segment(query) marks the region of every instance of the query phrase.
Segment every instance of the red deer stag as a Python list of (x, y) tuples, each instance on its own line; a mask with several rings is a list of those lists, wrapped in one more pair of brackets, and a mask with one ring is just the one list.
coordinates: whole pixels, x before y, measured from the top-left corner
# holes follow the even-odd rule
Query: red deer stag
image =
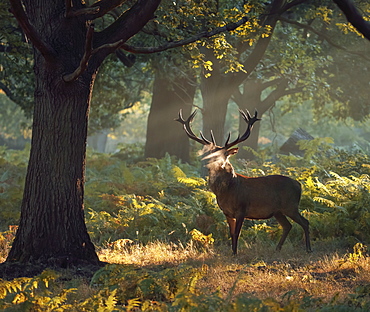
[(190, 125), (197, 111), (195, 111), (189, 116), (187, 120), (183, 119), (181, 109), (176, 120), (182, 124), (187, 135), (192, 139), (204, 145), (203, 154), (208, 169), (210, 189), (215, 193), (217, 200), (219, 206), (225, 215), (230, 229), (230, 234), (232, 241), (232, 250), (234, 255), (237, 254), (237, 244), (242, 225), (245, 218), (252, 219), (268, 219), (274, 216), (284, 230), (276, 249), (280, 250), (292, 226), (286, 217), (290, 218), (297, 223), (302, 226), (305, 234), (306, 248), (307, 252), (311, 251), (309, 235), (309, 222), (300, 214), (298, 210), (301, 194), (301, 186), (299, 182), (288, 177), (280, 175), (274, 175), (259, 177), (247, 177), (235, 172), (233, 166), (229, 161), (229, 157), (237, 153), (238, 148), (230, 148), (246, 140), (249, 136), (254, 123), (259, 120), (257, 117), (257, 110), (252, 118), (248, 111), (245, 113), (240, 110), (241, 115), (248, 125), (244, 134), (233, 141), (229, 143), (230, 137), (230, 132), (224, 147), (217, 146), (212, 131), (211, 133), (211, 142), (200, 132), (200, 137), (197, 137), (191, 129)]

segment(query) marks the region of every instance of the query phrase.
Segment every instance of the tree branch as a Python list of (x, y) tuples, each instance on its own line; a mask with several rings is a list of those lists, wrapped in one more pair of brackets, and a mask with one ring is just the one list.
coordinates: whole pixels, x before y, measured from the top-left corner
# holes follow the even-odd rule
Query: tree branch
[(265, 82), (262, 83), (262, 88), (265, 89), (271, 86), (281, 83), (282, 80), (287, 78), (276, 78), (272, 80), (269, 80)]
[(239, 107), (241, 102), (242, 104), (244, 97), (243, 99), (243, 94), (241, 92), (239, 88), (236, 88), (233, 93), (231, 97), (234, 102), (235, 102)]
[(370, 23), (364, 20), (361, 13), (360, 12), (356, 7), (351, 0), (333, 0), (334, 4), (335, 2), (339, 8), (344, 14), (349, 22), (360, 32), (364, 35), (364, 37), (370, 40)]
[(6, 95), (11, 99), (13, 95), (13, 94), (10, 90), (4, 83), (0, 82), (0, 88), (5, 94)]
[(293, 7), (303, 3), (306, 2), (308, 2), (308, 0), (295, 0), (290, 2), (286, 4), (285, 4), (282, 10), (282, 12), (286, 12), (287, 11)]
[(17, 20), (23, 30), (25, 34), (30, 40), (37, 50), (42, 54), (46, 61), (50, 62), (54, 61), (56, 57), (56, 53), (52, 47), (48, 45), (43, 41), (41, 39), (35, 29), (30, 23), (20, 0), (10, 0), (11, 7), (11, 11)]
[(263, 21), (261, 26), (269, 25), (271, 28), (271, 34), (267, 37), (260, 37), (257, 42), (252, 51), (243, 63), (244, 69), (246, 71), (240, 71), (235, 74), (231, 76), (228, 76), (232, 85), (240, 85), (249, 75), (256, 67), (261, 60), (264, 55), (269, 44), (271, 40), (272, 34), (276, 26), (278, 19), (279, 14), (281, 14), (280, 9), (283, 2), (279, 0), (273, 1), (269, 11), (266, 15), (267, 17)]
[(65, 15), (68, 16), (70, 13), (72, 9), (72, 0), (65, 0), (65, 7), (66, 7), (65, 11)]
[(154, 47), (136, 47), (125, 44), (119, 44), (120, 48), (132, 53), (145, 54), (149, 54), (163, 51), (181, 46), (195, 42), (203, 38), (208, 38), (221, 33), (228, 31), (232, 31), (248, 21), (248, 17), (244, 17), (238, 21), (234, 23), (230, 23), (224, 26), (214, 29), (210, 31), (204, 31), (197, 34), (191, 37), (181, 40), (170, 42), (160, 46)]
[(10, 89), (9, 87), (4, 84), (5, 83), (0, 82), (0, 90), (2, 90), (8, 98), (14, 102), (14, 103), (18, 103), (18, 100), (20, 100), (16, 98), (14, 94)]
[[(80, 16), (83, 15), (88, 15), (97, 16), (97, 13), (101, 13), (98, 11), (100, 11), (99, 7), (87, 7), (89, 8), (85, 8), (77, 10), (69, 10), (65, 11), (67, 12), (66, 16), (67, 18)], [(85, 18), (89, 20), (94, 19), (92, 18), (87, 18), (89, 17)], [(95, 18), (97, 18), (96, 16)]]
[(346, 53), (356, 55), (361, 57), (366, 60), (370, 61), (370, 57), (365, 54), (365, 53), (354, 51), (349, 50), (342, 46), (336, 43), (332, 40), (331, 41), (331, 37), (313, 28), (312, 26), (300, 23), (296, 21), (290, 20), (281, 16), (279, 19), (284, 22), (294, 25), (307, 30), (315, 34), (319, 37), (327, 42), (327, 43), (336, 48), (346, 52)]
[(93, 4), (90, 8), (93, 9), (93, 8), (98, 9), (97, 13), (90, 17), (93, 19), (95, 19), (101, 17), (110, 11), (120, 6), (125, 2), (128, 0), (102, 0)]
[(281, 81), (273, 91), (271, 91), (269, 95), (262, 101), (260, 107), (259, 105), (259, 110), (261, 110), (261, 114), (262, 114), (275, 104), (276, 101), (283, 96), (287, 95), (286, 90), (288, 86), (289, 82), (289, 80), (285, 78), (282, 78)]
[(285, 90), (284, 94), (282, 95), (284, 96), (288, 95), (302, 92), (304, 89), (303, 85), (302, 87), (298, 87)]
[(74, 72), (63, 76), (63, 80), (66, 82), (70, 82), (76, 80), (79, 76), (83, 74), (83, 73), (86, 69), (90, 58), (92, 54), (92, 42), (94, 31), (94, 25), (90, 24), (87, 31), (85, 45), (85, 51), (83, 56), (80, 62), (80, 64)]
[[(94, 40), (94, 48), (96, 49), (103, 45), (107, 45), (108, 48), (112, 43), (114, 47), (117, 43), (121, 44), (125, 42), (134, 35), (142, 29), (148, 21), (154, 17), (154, 13), (158, 6), (161, 0), (137, 0), (133, 6), (123, 14), (116, 19), (112, 24), (100, 32), (96, 33)], [(115, 50), (109, 50), (109, 48), (106, 52), (111, 53)], [(119, 0), (112, 1), (117, 4)], [(103, 1), (109, 3), (109, 1)]]

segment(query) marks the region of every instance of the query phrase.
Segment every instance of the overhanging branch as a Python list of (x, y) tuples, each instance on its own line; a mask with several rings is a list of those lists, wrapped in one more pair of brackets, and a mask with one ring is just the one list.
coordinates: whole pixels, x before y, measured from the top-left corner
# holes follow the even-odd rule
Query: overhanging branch
[(20, 0), (10, 0), (11, 7), (11, 11), (17, 20), (23, 30), (25, 34), (30, 40), (37, 50), (42, 54), (46, 61), (51, 62), (55, 61), (56, 53), (52, 48), (52, 47), (48, 45), (43, 41), (42, 41), (34, 27), (30, 23)]
[(282, 10), (282, 12), (286, 12), (287, 11), (295, 6), (299, 5), (303, 3), (308, 2), (308, 0), (294, 0), (290, 2), (285, 4)]
[(66, 12), (65, 13), (67, 17), (69, 15), (72, 9), (72, 1), (70, 0), (65, 0), (65, 4), (66, 10), (65, 8)]
[(230, 31), (234, 30), (248, 21), (248, 17), (244, 17), (238, 21), (234, 23), (230, 23), (224, 26), (208, 31), (201, 32), (191, 37), (181, 40), (170, 42), (160, 46), (154, 47), (136, 47), (125, 44), (119, 42), (115, 43), (115, 45), (129, 52), (133, 53), (144, 54), (148, 54), (160, 52), (170, 49), (186, 45), (197, 41), (203, 38), (208, 38), (223, 32)]
[[(85, 8), (77, 10), (68, 10), (66, 16), (69, 17), (75, 17), (83, 15), (98, 15), (96, 14), (100, 12), (99, 7), (87, 7), (89, 8)], [(89, 18), (92, 19), (94, 18)]]
[(98, 18), (104, 15), (110, 11), (122, 5), (123, 3), (127, 1), (128, 0), (102, 0), (95, 3), (91, 6), (91, 9), (98, 8), (98, 12), (91, 17), (94, 19)]
[(342, 46), (336, 43), (327, 35), (313, 28), (312, 26), (300, 23), (296, 21), (290, 20), (286, 18), (282, 17), (279, 17), (279, 20), (299, 27), (307, 30), (315, 34), (319, 37), (327, 42), (327, 43), (336, 48), (346, 52), (346, 53), (359, 56), (366, 60), (370, 61), (370, 57), (364, 53), (356, 51), (353, 51), (349, 50)]
[(111, 11), (120, 6), (125, 2), (128, 0), (102, 0), (95, 3), (92, 6), (79, 9), (74, 9), (72, 5), (71, 0), (66, 0), (66, 17), (70, 18), (71, 17), (81, 16), (85, 16), (86, 20), (93, 20), (103, 16), (110, 11)]
[(0, 82), (0, 90), (2, 90), (8, 98), (13, 99), (14, 97), (12, 92), (4, 83)]
[(353, 3), (351, 0), (333, 0), (334, 4), (335, 2), (339, 8), (344, 14), (349, 22), (360, 32), (364, 35), (364, 37), (370, 40), (370, 23), (364, 20), (363, 16)]
[[(150, 20), (154, 17), (154, 13), (161, 1), (162, 0), (137, 0), (130, 8), (122, 14), (111, 24), (100, 32), (96, 32), (94, 39), (94, 48), (98, 48), (101, 46), (113, 44), (119, 42), (123, 43), (140, 31), (146, 24)], [(113, 3), (119, 4), (121, 0), (113, 0)], [(107, 50), (103, 52), (111, 53), (115, 51)], [(107, 3), (106, 1), (102, 0)]]

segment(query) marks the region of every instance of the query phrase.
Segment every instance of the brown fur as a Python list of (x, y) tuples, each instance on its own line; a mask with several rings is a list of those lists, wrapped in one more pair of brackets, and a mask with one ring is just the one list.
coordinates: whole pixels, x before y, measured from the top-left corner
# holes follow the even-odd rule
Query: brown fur
[(286, 217), (290, 218), (302, 226), (305, 234), (306, 242), (306, 250), (311, 251), (309, 235), (309, 222), (300, 214), (298, 210), (301, 194), (301, 186), (299, 182), (288, 177), (280, 175), (274, 175), (251, 178), (235, 173), (234, 169), (228, 159), (232, 155), (236, 154), (239, 149), (233, 148), (228, 150), (214, 145), (207, 145), (204, 158), (207, 162), (206, 166), (209, 172), (209, 183), (211, 190), (215, 193), (217, 200), (219, 206), (225, 215), (230, 228), (230, 233), (232, 240), (232, 250), (235, 255), (237, 252), (237, 242), (244, 219), (268, 219), (274, 216), (283, 228), (283, 234), (277, 246), (277, 250), (280, 250), (292, 226)]
[(311, 251), (309, 235), (309, 222), (299, 212), (298, 208), (301, 195), (301, 186), (299, 182), (288, 177), (279, 175), (275, 175), (253, 178), (248, 177), (235, 173), (234, 169), (229, 161), (229, 157), (237, 153), (238, 149), (232, 147), (244, 141), (249, 137), (254, 123), (259, 120), (257, 116), (257, 110), (252, 117), (247, 110), (246, 114), (240, 110), (240, 114), (247, 124), (247, 129), (243, 135), (238, 136), (236, 140), (229, 142), (230, 134), (227, 139), (224, 147), (217, 146), (212, 131), (211, 134), (211, 141), (207, 140), (201, 132), (201, 137), (197, 137), (192, 130), (190, 125), (197, 111), (195, 111), (185, 120), (183, 119), (181, 110), (179, 110), (179, 117), (175, 120), (181, 123), (187, 135), (192, 139), (204, 145), (202, 152), (203, 157), (209, 172), (209, 183), (211, 190), (215, 193), (217, 200), (219, 206), (226, 216), (230, 229), (230, 233), (232, 240), (232, 250), (235, 255), (237, 252), (237, 244), (242, 225), (245, 218), (252, 219), (268, 219), (274, 216), (283, 228), (283, 234), (276, 248), (280, 250), (292, 226), (286, 217), (289, 217), (302, 226), (305, 234), (306, 244), (306, 250)]

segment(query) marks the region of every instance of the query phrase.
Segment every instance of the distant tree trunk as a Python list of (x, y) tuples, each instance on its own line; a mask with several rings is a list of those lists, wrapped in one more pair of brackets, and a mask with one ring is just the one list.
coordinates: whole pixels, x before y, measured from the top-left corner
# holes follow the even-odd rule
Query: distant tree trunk
[[(240, 97), (234, 98), (240, 109), (244, 111), (248, 110), (252, 115), (257, 108), (258, 116), (260, 119), (265, 111), (261, 111), (261, 97), (263, 89), (261, 81), (255, 80), (246, 80), (243, 87), (243, 94), (240, 94)], [(239, 144), (240, 149), (237, 156), (238, 158), (247, 159), (254, 159), (255, 157), (252, 152), (243, 148), (243, 146), (247, 146), (251, 148), (256, 151), (258, 147), (258, 141), (261, 121), (254, 124), (253, 129), (248, 139), (245, 141)], [(239, 133), (244, 133), (246, 127), (246, 123), (240, 116), (239, 121)]]
[(227, 111), (228, 105), (229, 100), (231, 96), (231, 92), (225, 89), (225, 85), (220, 85), (217, 87), (209, 80), (203, 83), (203, 91), (205, 88), (209, 90), (206, 92), (202, 91), (203, 103), (203, 132), (206, 137), (210, 140), (210, 133), (212, 130), (217, 144), (222, 145), (224, 144), (225, 136), (225, 130), (224, 132)]
[[(205, 71), (201, 78), (201, 90), (203, 102), (203, 133), (209, 140), (211, 130), (213, 133), (217, 144), (222, 146), (224, 139), (224, 130), (227, 110), (228, 102), (231, 97), (234, 86), (229, 84), (229, 79), (221, 74), (221, 70), (219, 61), (215, 56), (212, 50), (203, 48), (201, 50), (205, 55), (207, 60), (212, 62), (213, 66), (212, 71), (209, 72)], [(206, 77), (207, 73), (211, 76)]]
[(108, 135), (110, 131), (108, 130), (110, 129), (103, 129), (101, 130), (100, 130), (95, 133), (87, 138), (87, 140), (88, 146), (92, 148), (96, 151), (101, 153), (105, 153), (107, 150)]
[(187, 163), (190, 159), (189, 152), (189, 139), (184, 133), (180, 124), (173, 121), (178, 115), (180, 109), (182, 109), (184, 117), (190, 115), (196, 88), (194, 77), (178, 77), (173, 81), (161, 72), (157, 71), (154, 82), (152, 100), (150, 111), (148, 118), (145, 152), (145, 157), (161, 158), (167, 153), (176, 156), (183, 161)]
[[(262, 58), (270, 42), (271, 36), (263, 38), (260, 38), (244, 63), (245, 72), (241, 71), (236, 73), (231, 73), (223, 74), (223, 69), (220, 63), (220, 60), (216, 58), (214, 52), (208, 48), (201, 47), (201, 51), (205, 55), (205, 59), (212, 62), (212, 70), (203, 72), (201, 83), (201, 88), (203, 100), (203, 132), (207, 135), (212, 130), (218, 145), (222, 145), (225, 138), (224, 131), (228, 103), (232, 95), (237, 91), (239, 87), (249, 76), (254, 70)], [(276, 25), (276, 16), (272, 15), (264, 23), (271, 26), (273, 31)], [(281, 1), (276, 1), (275, 6), (279, 7)], [(211, 75), (207, 79), (207, 74)], [(274, 7), (271, 11), (275, 11)]]
[(38, 261), (49, 263), (55, 261), (57, 265), (66, 266), (78, 259), (98, 264), (98, 258), (88, 235), (84, 220), (84, 211), (83, 207), (85, 158), (89, 104), (94, 77), (91, 73), (85, 75), (75, 82), (66, 83), (61, 80), (62, 74), (57, 68), (51, 68), (45, 65), (42, 58), (36, 57), (35, 69), (42, 74), (36, 76), (36, 89), (31, 150), (22, 204), (19, 228), (7, 261), (31, 262)]
[[(288, 93), (286, 89), (288, 85), (288, 80), (284, 78), (280, 78), (273, 81), (269, 81), (264, 83), (262, 81), (251, 79), (245, 81), (243, 87), (243, 93), (238, 91), (234, 92), (234, 96), (233, 98), (241, 110), (248, 110), (252, 115), (256, 109), (258, 112), (258, 117), (261, 118), (270, 108), (274, 106), (277, 100)], [(261, 121), (254, 124), (250, 137), (245, 141), (239, 144), (240, 150), (239, 148), (238, 158), (249, 159), (255, 159), (253, 152), (243, 149), (242, 146), (247, 146), (256, 151), (258, 147), (258, 143), (260, 128)], [(244, 133), (246, 127), (246, 123), (241, 117), (239, 120), (239, 133)], [(262, 92), (271, 87), (276, 86), (268, 95), (267, 97), (262, 100)]]

